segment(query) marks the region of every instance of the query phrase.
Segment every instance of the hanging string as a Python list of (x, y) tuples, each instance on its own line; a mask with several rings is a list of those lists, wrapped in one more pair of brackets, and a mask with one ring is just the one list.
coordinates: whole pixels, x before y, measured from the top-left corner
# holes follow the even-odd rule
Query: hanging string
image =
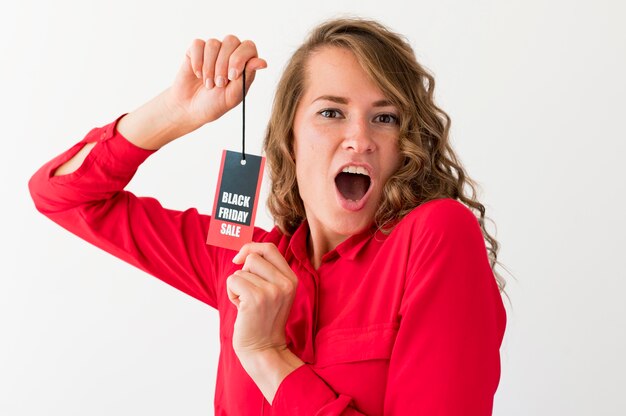
[(242, 84), (243, 82), (242, 90), (242, 157), (241, 164), (244, 165), (246, 164), (245, 147), (245, 107), (246, 85), (246, 74), (245, 69), (246, 65), (244, 63), (244, 67), (242, 75)]

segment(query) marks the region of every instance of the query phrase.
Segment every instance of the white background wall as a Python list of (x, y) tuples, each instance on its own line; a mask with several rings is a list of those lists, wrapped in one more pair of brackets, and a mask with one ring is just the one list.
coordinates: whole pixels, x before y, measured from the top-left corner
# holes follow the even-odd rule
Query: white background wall
[[(260, 73), (247, 99), (249, 150), (259, 152), (275, 86), (286, 59), (316, 22), (341, 12), (376, 18), (409, 38), (421, 62), (436, 75), (436, 99), (453, 119), (452, 141), (471, 176), (482, 184), (482, 199), (497, 227), (501, 261), (517, 278), (507, 276), (512, 305), (507, 305), (508, 325), (501, 352), (502, 376), (494, 407), (494, 415), (623, 415), (626, 410), (626, 301), (624, 187), (626, 37), (624, 3), (610, 0), (423, 1), (243, 2), (176, 1), (159, 3), (129, 0), (28, 2), (3, 3), (0, 10), (0, 73), (2, 145), (0, 171), (2, 189), (0, 257), (0, 415), (204, 415), (212, 412), (218, 349), (217, 312), (70, 235), (36, 212), (27, 192), (27, 180), (39, 166), (83, 137), (92, 127), (106, 124), (122, 113), (133, 110), (170, 84), (193, 38), (222, 37), (230, 32), (256, 41), (270, 68)], [(167, 147), (148, 159), (128, 188), (138, 194), (157, 196), (165, 206), (182, 210), (192, 205), (209, 214), (214, 193), (216, 165), (222, 148), (240, 149), (240, 111), (236, 110)], [(270, 218), (262, 211), (257, 223), (270, 228)]]

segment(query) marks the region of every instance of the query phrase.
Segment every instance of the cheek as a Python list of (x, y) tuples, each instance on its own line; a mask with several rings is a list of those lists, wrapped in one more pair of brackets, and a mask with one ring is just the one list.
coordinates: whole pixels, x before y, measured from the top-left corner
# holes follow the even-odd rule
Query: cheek
[(305, 179), (307, 176), (306, 168), (303, 163), (296, 162), (296, 178), (298, 186), (300, 190), (306, 189), (306, 187), (307, 183)]
[(294, 148), (296, 178), (300, 192), (307, 192), (311, 187), (311, 180), (312, 176), (315, 172), (315, 168), (314, 163), (311, 159), (311, 146), (308, 144), (299, 143), (299, 145)]
[(324, 170), (328, 168), (329, 162), (332, 156), (332, 141), (321, 131), (312, 126), (305, 134), (301, 134), (297, 142), (297, 146), (295, 146), (296, 164), (302, 174), (312, 173), (318, 175)]
[(386, 178), (388, 178), (392, 175), (398, 170), (401, 165), (402, 157), (400, 153), (399, 146), (397, 140), (386, 149), (383, 157), (386, 174)]

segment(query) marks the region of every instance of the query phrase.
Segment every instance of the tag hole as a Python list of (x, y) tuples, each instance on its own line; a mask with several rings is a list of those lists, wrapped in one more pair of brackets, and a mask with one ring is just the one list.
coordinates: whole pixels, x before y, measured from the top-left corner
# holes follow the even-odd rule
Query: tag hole
[(242, 159), (241, 161), (241, 165), (246, 165), (246, 160)]

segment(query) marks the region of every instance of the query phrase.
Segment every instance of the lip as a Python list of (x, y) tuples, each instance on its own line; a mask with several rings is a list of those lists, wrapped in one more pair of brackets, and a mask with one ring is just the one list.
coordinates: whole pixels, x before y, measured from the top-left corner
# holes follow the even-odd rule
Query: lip
[[(376, 183), (373, 173), (374, 171), (370, 164), (353, 161), (344, 164), (336, 171), (332, 179), (338, 204), (345, 210), (355, 212), (361, 210), (367, 203)], [(336, 185), (335, 180), (338, 174), (342, 172), (344, 168), (350, 166), (362, 167), (367, 171), (370, 179), (370, 185), (366, 193), (360, 200), (356, 201), (349, 200), (343, 197), (343, 196), (339, 191)]]

